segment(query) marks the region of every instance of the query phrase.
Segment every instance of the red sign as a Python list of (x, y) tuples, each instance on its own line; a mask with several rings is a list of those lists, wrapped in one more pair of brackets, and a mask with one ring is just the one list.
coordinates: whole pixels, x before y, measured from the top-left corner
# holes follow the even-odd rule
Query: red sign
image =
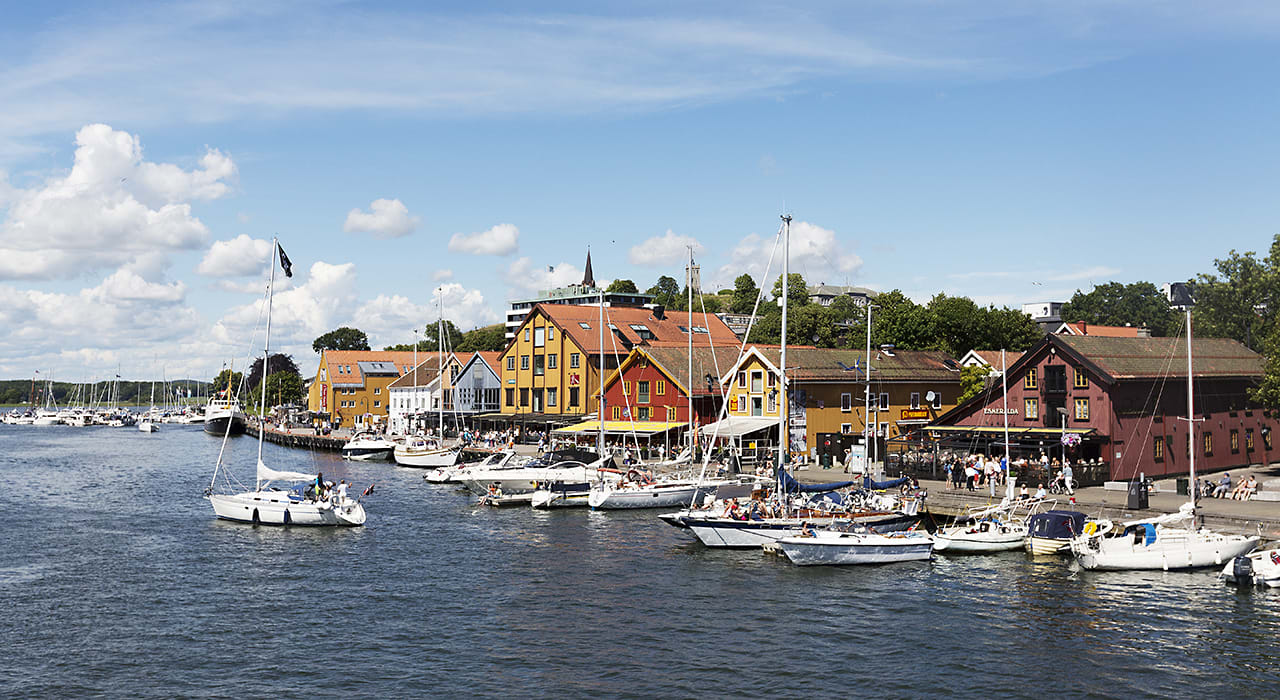
[(571, 373), (569, 376), (569, 382), (570, 386), (576, 386), (580, 384), (580, 373)]
[(321, 404), (321, 412), (328, 412), (328, 383), (322, 383), (320, 388)]

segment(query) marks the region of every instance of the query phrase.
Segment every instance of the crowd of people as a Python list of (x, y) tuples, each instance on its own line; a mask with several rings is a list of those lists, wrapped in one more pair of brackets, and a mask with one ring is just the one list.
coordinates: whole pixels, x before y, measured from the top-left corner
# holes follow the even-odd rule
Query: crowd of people
[(1237, 500), (1249, 500), (1258, 491), (1258, 482), (1256, 476), (1251, 474), (1234, 482), (1229, 472), (1225, 472), (1215, 483), (1206, 479), (1201, 488), (1201, 493), (1210, 497)]

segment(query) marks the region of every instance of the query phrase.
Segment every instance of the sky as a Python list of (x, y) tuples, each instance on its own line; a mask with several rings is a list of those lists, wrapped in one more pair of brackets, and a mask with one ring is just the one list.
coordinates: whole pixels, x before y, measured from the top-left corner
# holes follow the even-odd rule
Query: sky
[(1207, 272), (1232, 250), (1266, 250), (1277, 231), (1271, 207), (1280, 177), (1280, 101), (1273, 70), (1280, 62), (1280, 5), (1270, 2), (1021, 1), (380, 3), (207, 0), (187, 3), (43, 2), (7, 6), (0, 44), (0, 378), (208, 377), (261, 354), (266, 280), (275, 236), (294, 264), (294, 277), (276, 280), (271, 348), (292, 354), (305, 375), (316, 368), (312, 339), (342, 324), (364, 329), (374, 347), (413, 341), (413, 331), (444, 314), (464, 329), (501, 321), (508, 301), (580, 279), (588, 247), (597, 280), (631, 279), (643, 290), (665, 274), (679, 280), (691, 245), (708, 291), (732, 285), (735, 276), (781, 274), (774, 248), (781, 214), (792, 215), (790, 267), (811, 282), (902, 290), (921, 303), (939, 292), (1002, 306), (1057, 299), (1108, 281), (1165, 283)]

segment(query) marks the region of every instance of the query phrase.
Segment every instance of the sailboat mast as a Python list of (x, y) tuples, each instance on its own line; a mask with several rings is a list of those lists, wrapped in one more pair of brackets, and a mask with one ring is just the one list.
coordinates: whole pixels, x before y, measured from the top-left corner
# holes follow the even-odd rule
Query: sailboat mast
[(1011, 502), (1014, 494), (1014, 480), (1012, 476), (1012, 465), (1010, 460), (1009, 439), (1007, 381), (1006, 371), (1007, 369), (1005, 349), (1001, 349), (1001, 359), (1002, 363), (1001, 374), (1003, 398), (1004, 438), (1004, 464), (1006, 484), (1006, 496)]
[(1191, 307), (1188, 303), (1186, 310), (1186, 327), (1187, 371), (1187, 394), (1189, 442), (1189, 491), (1192, 510), (1192, 523), (1194, 523), (1196, 504), (1196, 485), (1195, 454), (1198, 447), (1195, 443), (1195, 423), (1192, 358), (1192, 326)]
[(788, 314), (789, 258), (789, 228), (792, 218), (788, 215), (782, 215), (783, 227), (783, 254), (781, 334), (780, 367), (779, 388), (781, 392), (777, 406), (779, 410), (779, 468), (783, 468), (787, 462), (787, 449), (789, 441), (787, 434), (787, 415), (789, 411), (788, 401), (786, 369)]
[(438, 403), (439, 431), (439, 446), (443, 448), (444, 444), (444, 421), (443, 417), (444, 407), (444, 389), (443, 385), (444, 363), (444, 355), (443, 351), (444, 339), (443, 312), (443, 288), (441, 286), (438, 296), (439, 315), (437, 336), (438, 352), (438, 389), (439, 399)]
[(604, 425), (605, 413), (604, 374), (605, 370), (604, 347), (603, 341), (604, 335), (604, 294), (602, 290), (599, 295), (599, 350), (600, 356), (598, 374), (598, 385), (599, 389), (598, 408), (599, 427), (598, 436), (598, 453), (599, 457), (604, 457), (605, 431)]
[(689, 245), (689, 263), (687, 271), (688, 311), (688, 330), (687, 334), (688, 350), (688, 379), (686, 384), (688, 405), (687, 410), (687, 433), (690, 438), (690, 455), (692, 456), (694, 449), (692, 442), (694, 436), (693, 427), (694, 414), (693, 407), (693, 377), (693, 335), (694, 331), (693, 320), (692, 292), (693, 272), (693, 247)]
[[(266, 424), (265, 416), (266, 384), (268, 372), (272, 304), (274, 280), (274, 272), (279, 251), (278, 239), (273, 238), (273, 249), (270, 268), (267, 304), (267, 315), (261, 385), (259, 428), (258, 463), (262, 463), (262, 455)], [(255, 491), (260, 490), (260, 470), (255, 469)], [(230, 433), (230, 421), (226, 431)]]

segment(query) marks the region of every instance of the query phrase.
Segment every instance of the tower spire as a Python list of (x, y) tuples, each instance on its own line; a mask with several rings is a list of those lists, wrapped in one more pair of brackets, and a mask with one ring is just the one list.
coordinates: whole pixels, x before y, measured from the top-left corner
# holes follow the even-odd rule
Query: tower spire
[(582, 282), (582, 286), (592, 288), (596, 286), (596, 283), (594, 279), (592, 268), (590, 250), (588, 249), (585, 266), (584, 277)]

